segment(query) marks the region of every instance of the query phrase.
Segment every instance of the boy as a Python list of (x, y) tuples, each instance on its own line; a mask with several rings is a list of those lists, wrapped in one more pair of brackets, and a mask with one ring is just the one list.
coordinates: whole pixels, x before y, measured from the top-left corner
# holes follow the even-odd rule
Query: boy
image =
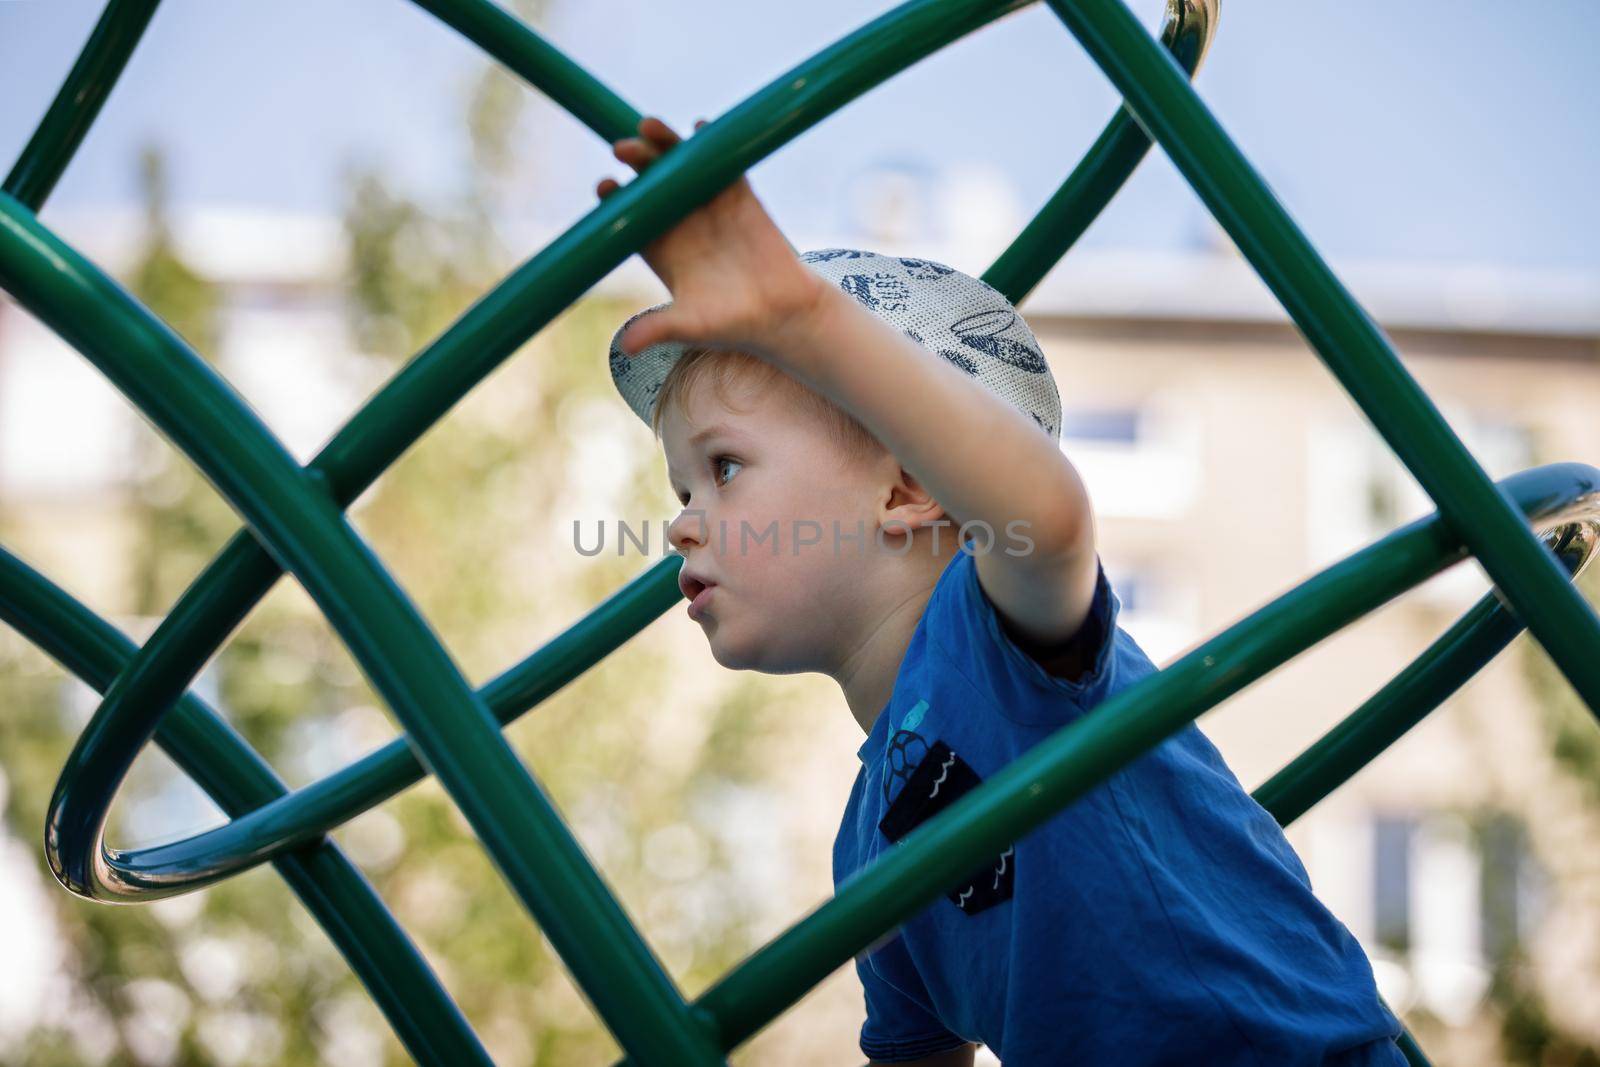
[[(1060, 397), (1031, 330), (999, 292), (945, 265), (838, 248), (797, 256), (742, 178), (642, 251), (675, 300), (632, 317), (612, 340), (611, 370), (620, 393), (662, 440), (673, 490), (684, 508), (667, 533), (685, 559), (679, 582), (719, 664), (774, 673), (820, 670), (836, 680), (867, 740), (833, 853), (836, 885), (1038, 741), (1156, 669), (1116, 621), (1119, 606), (1098, 560), (1089, 497), (1059, 445)], [(1051, 1064), (1403, 1064), (1398, 1023), (1378, 998), (1369, 963), (1350, 934), (1312, 895), (1307, 874), (1274, 821), (1248, 795), (1193, 723), (1040, 826), (856, 960), (868, 1010), (859, 1043), (872, 1062), (968, 1066), (980, 1041), (1011, 1067)], [(613, 151), (641, 172), (680, 139), (652, 117)], [(603, 199), (619, 186), (608, 178), (596, 190)]]

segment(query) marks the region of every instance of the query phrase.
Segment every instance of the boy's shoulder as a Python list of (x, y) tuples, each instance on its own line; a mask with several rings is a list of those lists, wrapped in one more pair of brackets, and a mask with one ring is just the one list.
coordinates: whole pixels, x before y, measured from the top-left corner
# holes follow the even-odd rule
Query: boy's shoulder
[(1118, 626), (1121, 605), (1101, 561), (1097, 560), (1097, 579), (1090, 610), (1078, 632), (1070, 640), (1049, 648), (1039, 648), (1020, 641), (983, 588), (975, 555), (962, 551), (949, 561), (930, 597), (896, 681), (895, 689), (964, 684), (999, 718), (982, 717), (997, 729), (1008, 723), (1026, 727), (1057, 728), (1089, 710), (1116, 692), (1155, 672), (1155, 666), (1134, 640)]

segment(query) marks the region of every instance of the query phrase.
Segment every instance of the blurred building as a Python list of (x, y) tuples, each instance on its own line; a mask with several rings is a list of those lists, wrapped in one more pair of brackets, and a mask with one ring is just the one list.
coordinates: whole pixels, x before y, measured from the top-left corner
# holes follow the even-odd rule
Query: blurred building
[[(1202, 249), (1180, 255), (1085, 252), (1069, 257), (1023, 305), (1063, 390), (1065, 451), (1086, 475), (1097, 509), (1101, 552), (1122, 604), (1121, 624), (1163, 665), (1335, 560), (1432, 508), (1245, 264), (1225, 251)], [(1529, 954), (1556, 1023), (1600, 1044), (1600, 873), (1580, 859), (1600, 831), (1600, 813), (1557, 764), (1518, 648), (1511, 649), (1378, 761), (1289, 830), (1321, 896), (1370, 951), (1388, 1002), (1413, 1020), (1441, 1063), (1499, 1063), (1487, 995), (1492, 963), (1514, 945)], [(1340, 274), (1395, 340), (1408, 366), (1493, 477), (1554, 460), (1600, 461), (1600, 284), (1594, 278), (1352, 264)], [(136, 416), (91, 367), (9, 303), (0, 301), (0, 521), (11, 546), (93, 607), (118, 603), (120, 507)], [(341, 237), (333, 220), (199, 212), (179, 219), (177, 235), (191, 264), (226, 290), (218, 366), (304, 462), (378, 382), (352, 346), (340, 301)], [(1470, 562), (1442, 575), (1258, 683), (1200, 721), (1248, 788), (1254, 788), (1396, 674), (1488, 587)], [(69, 219), (58, 228), (98, 262), (113, 268), (133, 253), (136, 219)], [(860, 994), (843, 991), (795, 1010), (840, 1035), (828, 1045), (850, 1058)], [(797, 802), (818, 842), (830, 840), (854, 765), (826, 780), (838, 803)], [(919, 251), (976, 273), (999, 248), (969, 246), (954, 235), (950, 248)], [(660, 294), (636, 257), (601, 288)], [(827, 887), (827, 856), (795, 858), (802, 887)], [(855, 981), (848, 968), (829, 983), (839, 990)], [(774, 932), (799, 914), (773, 914)], [(805, 249), (849, 242), (808, 239)]]

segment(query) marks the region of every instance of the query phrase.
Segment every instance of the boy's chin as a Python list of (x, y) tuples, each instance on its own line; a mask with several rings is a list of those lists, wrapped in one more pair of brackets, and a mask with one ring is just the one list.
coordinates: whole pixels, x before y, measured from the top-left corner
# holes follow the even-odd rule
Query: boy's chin
[(717, 619), (705, 626), (705, 633), (712, 656), (720, 666), (730, 670), (772, 671), (768, 662), (772, 650), (764, 643), (759, 634), (749, 634), (732, 631)]
[(708, 629), (706, 636), (713, 657), (720, 666), (732, 670), (758, 669), (755, 655), (752, 650), (734, 641), (730, 641), (721, 629)]
[(774, 647), (770, 640), (763, 640), (760, 635), (741, 635), (735, 640), (725, 632), (707, 631), (707, 638), (713, 657), (719, 665), (729, 670), (748, 671), (777, 675), (817, 670), (810, 658), (797, 654), (795, 649)]

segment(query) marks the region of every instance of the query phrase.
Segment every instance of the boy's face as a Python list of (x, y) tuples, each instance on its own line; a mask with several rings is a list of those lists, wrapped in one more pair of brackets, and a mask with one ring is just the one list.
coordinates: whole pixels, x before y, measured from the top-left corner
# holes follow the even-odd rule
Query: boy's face
[[(876, 552), (877, 483), (893, 463), (892, 457), (849, 456), (815, 417), (798, 408), (786, 388), (754, 389), (735, 381), (728, 389), (734, 409), (721, 402), (710, 382), (703, 378), (684, 398), (686, 411), (666, 410), (660, 425), (671, 487), (683, 509), (669, 528), (669, 540), (686, 557), (682, 573), (715, 586), (690, 611), (705, 631), (715, 659), (725, 667), (776, 673), (823, 670), (849, 652), (849, 620), (863, 617)], [(855, 535), (860, 520), (865, 543), (844, 539)], [(835, 548), (834, 522), (842, 535)]]

